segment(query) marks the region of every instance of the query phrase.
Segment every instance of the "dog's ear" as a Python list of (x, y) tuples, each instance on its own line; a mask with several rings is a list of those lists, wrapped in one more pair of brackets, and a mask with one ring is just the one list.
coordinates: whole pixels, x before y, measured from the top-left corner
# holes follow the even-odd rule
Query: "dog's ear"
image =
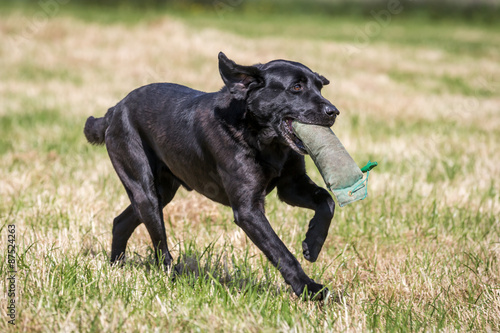
[(263, 79), (260, 69), (255, 66), (244, 66), (236, 64), (235, 62), (227, 58), (223, 52), (220, 52), (218, 56), (219, 64), (219, 72), (225, 84), (233, 96), (237, 99), (245, 99), (249, 90), (253, 89), (262, 85), (264, 80)]
[(328, 85), (330, 82), (329, 80), (324, 77), (324, 76), (317, 73), (315, 73), (320, 82), (324, 85)]

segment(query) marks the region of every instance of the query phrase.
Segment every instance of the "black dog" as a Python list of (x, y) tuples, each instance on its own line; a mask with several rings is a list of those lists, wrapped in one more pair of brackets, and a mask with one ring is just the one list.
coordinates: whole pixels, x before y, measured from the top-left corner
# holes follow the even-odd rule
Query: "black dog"
[(280, 200), (292, 205), (315, 210), (303, 243), (303, 256), (312, 263), (316, 260), (325, 241), (334, 212), (335, 204), (328, 192), (311, 181), (306, 174), (303, 154), (306, 153), (301, 142), (294, 134), (291, 126), (292, 120), (331, 127), (339, 112), (319, 91), (330, 81), (300, 63), (280, 60), (253, 66), (241, 66), (230, 60), (221, 52), (219, 56), (219, 70), (225, 85), (219, 92), (206, 93), (175, 84), (165, 83), (152, 84), (136, 89), (108, 111), (103, 118), (88, 117), (84, 131), (89, 143), (106, 145), (112, 163), (130, 198), (131, 205), (114, 219), (111, 261), (123, 258), (129, 237), (140, 223), (144, 223), (149, 233), (159, 261), (169, 268), (173, 260), (167, 246), (162, 209), (171, 201), (180, 185), (189, 190), (193, 189), (215, 201), (232, 207), (236, 223), (278, 269), (297, 295), (305, 294), (315, 299), (322, 299), (328, 296), (328, 290), (307, 276), (299, 263), (275, 233), (265, 215), (265, 198), (276, 186)]

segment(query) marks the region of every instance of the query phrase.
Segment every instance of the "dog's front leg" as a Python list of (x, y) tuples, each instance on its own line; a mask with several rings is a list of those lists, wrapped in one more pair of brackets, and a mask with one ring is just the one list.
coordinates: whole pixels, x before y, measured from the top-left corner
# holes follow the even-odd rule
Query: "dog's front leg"
[(316, 283), (306, 275), (298, 261), (288, 249), (274, 231), (271, 226), (264, 213), (263, 199), (261, 203), (255, 204), (246, 203), (233, 206), (234, 215), (237, 225), (241, 227), (257, 247), (262, 251), (275, 267), (277, 267), (287, 283), (289, 283), (297, 296), (302, 296), (307, 287), (307, 296), (313, 299), (318, 300), (326, 298), (329, 290), (322, 285)]
[(294, 177), (285, 177), (280, 180), (277, 185), (279, 198), (290, 205), (302, 207), (311, 209), (315, 211), (315, 215), (310, 221), (308, 230), (305, 239), (302, 244), (304, 258), (311, 262), (315, 262), (327, 237), (332, 218), (334, 217), (335, 203), (330, 194), (324, 189), (318, 186), (304, 173)]

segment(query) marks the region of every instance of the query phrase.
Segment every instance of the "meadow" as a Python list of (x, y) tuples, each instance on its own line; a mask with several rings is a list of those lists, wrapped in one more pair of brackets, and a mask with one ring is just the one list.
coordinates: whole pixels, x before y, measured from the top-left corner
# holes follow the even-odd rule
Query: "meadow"
[[(182, 12), (149, 12), (85, 9), (63, 5), (45, 17), (42, 7), (3, 7), (0, 16), (0, 244), (0, 332), (222, 332), (453, 331), (500, 331), (500, 37), (498, 25), (399, 17), (397, 12), (381, 17), (337, 17), (301, 15), (247, 14), (243, 20), (236, 11)], [(82, 133), (87, 116), (100, 116), (135, 87), (156, 81), (175, 82), (210, 92), (223, 87), (216, 64), (219, 50), (242, 65), (283, 58), (302, 62), (332, 81), (322, 92), (342, 112), (333, 129), (359, 165), (374, 159), (380, 164), (370, 175), (368, 199), (341, 208), (337, 206), (329, 237), (317, 262), (312, 264), (302, 258), (301, 243), (313, 212), (281, 204), (274, 192), (268, 196), (266, 213), (272, 225), (311, 277), (329, 286), (333, 294), (326, 302), (308, 302), (298, 299), (266, 259), (233, 222), (232, 211), (195, 193), (181, 190), (164, 210), (169, 246), (183, 274), (175, 279), (154, 265), (149, 236), (141, 225), (130, 239), (125, 267), (111, 267), (108, 263), (113, 218), (128, 205), (128, 199), (110, 163), (105, 148), (88, 145)], [(9, 297), (12, 244), (9, 234), (15, 234), (15, 298)], [(307, 158), (308, 174), (319, 184), (324, 184), (314, 164)], [(15, 326), (9, 323), (10, 300), (15, 299)]]

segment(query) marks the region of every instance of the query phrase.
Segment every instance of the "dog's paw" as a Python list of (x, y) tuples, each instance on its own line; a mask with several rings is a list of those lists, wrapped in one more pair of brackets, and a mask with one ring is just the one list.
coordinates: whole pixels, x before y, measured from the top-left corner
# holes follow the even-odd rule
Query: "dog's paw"
[(171, 267), (170, 276), (171, 282), (175, 283), (178, 279), (182, 277), (183, 273), (184, 272), (183, 267), (178, 264), (176, 265)]
[(322, 248), (323, 243), (317, 242), (312, 242), (307, 239), (302, 242), (303, 254), (304, 258), (309, 261), (314, 263), (317, 259)]
[(303, 290), (301, 294), (302, 299), (305, 300), (320, 301), (325, 300), (329, 297), (330, 293), (328, 288), (311, 280), (312, 281), (305, 285)]
[(126, 261), (125, 255), (121, 254), (120, 256), (113, 258), (111, 258), (109, 262), (112, 267), (122, 267), (125, 265)]

